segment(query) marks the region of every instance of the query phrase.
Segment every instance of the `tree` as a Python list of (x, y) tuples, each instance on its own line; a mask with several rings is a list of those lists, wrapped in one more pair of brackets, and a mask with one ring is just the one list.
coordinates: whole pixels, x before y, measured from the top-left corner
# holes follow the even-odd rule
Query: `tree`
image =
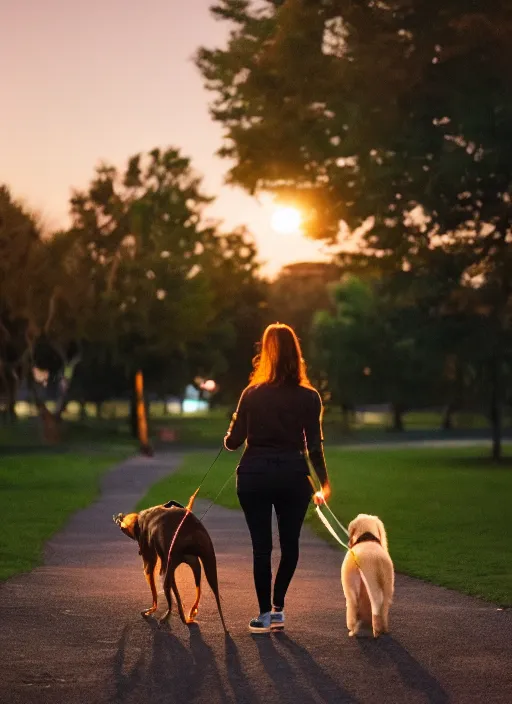
[(115, 354), (107, 347), (98, 343), (91, 344), (86, 340), (82, 340), (80, 347), (80, 357), (69, 390), (69, 396), (81, 404), (82, 412), (82, 417), (85, 417), (85, 403), (93, 403), (96, 407), (96, 417), (101, 418), (103, 404), (109, 400), (124, 397), (129, 387), (129, 380), (126, 375), (126, 371), (120, 363), (115, 361)]
[(53, 415), (47, 408), (34, 372), (41, 360), (51, 358), (52, 371), (67, 370), (68, 376), (73, 366), (72, 353), (73, 342), (78, 338), (83, 315), (80, 311), (87, 310), (88, 281), (80, 270), (80, 261), (72, 241), (62, 235), (57, 235), (50, 240), (44, 239), (36, 217), (12, 200), (7, 189), (1, 188), (0, 193), (1, 290), (2, 370), (9, 395), (9, 406), (13, 409), (19, 381), (25, 375), (33, 390), (42, 421), (46, 439), (58, 439), (54, 420), (59, 421), (64, 407), (65, 391), (67, 387), (66, 374), (61, 379), (59, 400)]
[[(31, 385), (48, 439), (58, 440), (60, 423), (70, 392), (100, 405), (113, 392), (118, 393), (126, 378), (129, 386), (140, 369), (148, 376), (146, 387), (162, 393), (183, 388), (202, 367), (210, 374), (226, 372), (226, 358), (237, 344), (241, 325), (236, 300), (261, 300), (254, 243), (245, 229), (223, 234), (217, 224), (204, 221), (202, 209), (211, 200), (201, 192), (200, 181), (187, 160), (176, 149), (154, 150), (149, 154), (132, 156), (124, 172), (107, 165), (100, 166), (87, 192), (75, 192), (71, 202), (72, 228), (43, 239), (35, 219), (12, 200), (5, 189), (0, 192), (0, 247), (6, 254), (0, 263), (1, 325), (0, 348), (1, 370), (9, 383), (22, 368)], [(56, 395), (55, 410), (49, 411), (47, 394)], [(11, 389), (11, 407), (16, 393)]]
[(277, 277), (271, 283), (269, 289), (269, 316), (272, 320), (276, 320), (292, 325), (303, 345), (308, 346), (313, 318), (316, 311), (331, 309), (330, 285), (334, 282), (339, 281), (341, 273), (340, 269), (335, 263), (321, 262), (302, 262), (290, 264), (282, 268)]
[(326, 379), (329, 400), (339, 405), (342, 411), (344, 429), (348, 432), (350, 425), (350, 414), (355, 411), (356, 405), (375, 401), (372, 393), (370, 376), (375, 358), (375, 348), (378, 343), (379, 329), (372, 290), (368, 285), (354, 278), (344, 279), (333, 291), (334, 312), (319, 311), (314, 318), (312, 337), (313, 364)]
[(353, 277), (347, 277), (334, 289), (335, 313), (322, 312), (316, 316), (314, 328), (314, 351), (317, 365), (325, 370), (333, 400), (339, 404), (343, 412), (345, 428), (349, 427), (349, 414), (356, 406), (370, 403), (389, 404), (392, 411), (392, 428), (397, 431), (403, 430), (403, 413), (414, 406), (431, 401), (433, 381), (440, 372), (440, 365), (430, 321), (419, 313), (417, 308), (392, 300), (382, 281), (367, 282)]
[[(103, 344), (114, 351), (114, 359), (123, 365), (130, 379), (140, 369), (147, 375), (149, 388), (163, 392), (183, 388), (201, 366), (211, 373), (221, 372), (223, 361), (220, 351), (229, 348), (232, 334), (228, 312), (244, 287), (253, 285), (257, 268), (254, 246), (248, 234), (242, 230), (222, 235), (216, 225), (204, 221), (203, 208), (211, 199), (202, 193), (199, 179), (192, 169), (189, 160), (172, 148), (164, 151), (155, 149), (145, 156), (134, 155), (123, 173), (108, 164), (100, 167), (88, 191), (75, 194), (72, 200), (73, 225), (70, 235), (77, 239), (89, 260), (90, 279), (95, 291), (94, 321), (85, 335), (91, 344)], [(168, 367), (172, 363), (177, 365), (176, 373)]]
[(16, 418), (15, 405), (16, 396), (28, 345), (26, 337), (28, 325), (27, 315), (26, 272), (31, 268), (35, 250), (40, 248), (41, 244), (36, 218), (21, 205), (13, 200), (9, 191), (5, 186), (0, 186), (0, 394), (5, 395), (8, 415), (12, 422)]
[(222, 239), (218, 250), (212, 256), (210, 264), (211, 286), (215, 316), (208, 328), (202, 344), (193, 348), (191, 361), (197, 374), (217, 381), (219, 390), (215, 397), (215, 403), (234, 403), (246, 384), (251, 368), (251, 360), (256, 353), (255, 344), (260, 337), (266, 319), (268, 286), (259, 275), (256, 247), (243, 227), (232, 236)]
[[(477, 0), (469, 7), (457, 0), (442, 3), (436, 0), (369, 2), (290, 0), (284, 3), (223, 0), (212, 9), (216, 15), (235, 24), (226, 50), (200, 50), (197, 61), (209, 87), (216, 93), (211, 113), (225, 127), (226, 141), (221, 153), (233, 161), (229, 179), (252, 191), (268, 189), (297, 202), (310, 213), (309, 228), (317, 237), (336, 238), (342, 221), (352, 233), (359, 228), (362, 256), (355, 261), (395, 276), (405, 269), (429, 272), (429, 279), (440, 282), (440, 271), (451, 269), (451, 277), (436, 308), (444, 313), (462, 298), (474, 302), (473, 288), (479, 286), (479, 301), (485, 301), (486, 314), (480, 316), (494, 336), (486, 363), (489, 369), (494, 434), (493, 455), (500, 457), (501, 392), (510, 317), (510, 283), (512, 279), (511, 230), (512, 208), (510, 179), (512, 96), (510, 72), (506, 70), (511, 58), (512, 7), (502, 0), (489, 5)], [(352, 254), (344, 259), (354, 263)]]

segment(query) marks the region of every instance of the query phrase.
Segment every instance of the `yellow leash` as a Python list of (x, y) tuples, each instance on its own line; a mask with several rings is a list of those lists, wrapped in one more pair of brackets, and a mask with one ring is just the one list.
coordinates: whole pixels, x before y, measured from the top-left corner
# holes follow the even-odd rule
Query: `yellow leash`
[[(327, 519), (320, 510), (320, 505), (316, 505), (316, 512), (321, 521), (330, 533), (342, 547), (346, 549), (351, 555), (357, 567), (362, 574), (362, 569), (356, 554), (352, 548), (341, 540)], [(324, 504), (335, 519), (336, 521), (348, 535), (348, 531), (346, 529), (340, 522), (330, 508), (324, 499)], [(317, 492), (312, 477), (308, 474), (308, 479), (312, 487), (315, 494), (321, 494), (321, 490)]]

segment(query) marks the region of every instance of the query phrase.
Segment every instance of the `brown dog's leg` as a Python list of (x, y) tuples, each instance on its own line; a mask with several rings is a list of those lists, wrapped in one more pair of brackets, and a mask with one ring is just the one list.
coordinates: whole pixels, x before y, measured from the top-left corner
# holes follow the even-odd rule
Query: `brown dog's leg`
[(178, 566), (182, 561), (182, 557), (174, 557), (168, 565), (165, 576), (163, 589), (168, 603), (168, 608), (164, 615), (160, 619), (160, 623), (168, 622), (172, 609), (172, 605), (171, 588), (174, 593), (180, 617), (183, 623), (187, 623), (180, 596), (175, 579), (175, 572)]
[(170, 563), (168, 563), (165, 571), (164, 584), (163, 586), (165, 598), (167, 599), (167, 610), (159, 620), (160, 623), (166, 623), (170, 618), (172, 610), (172, 601), (171, 592), (172, 580), (174, 575), (174, 571), (181, 561), (181, 557), (178, 561), (174, 556)]
[(194, 577), (196, 589), (196, 599), (190, 611), (187, 623), (193, 623), (198, 613), (198, 608), (201, 595), (201, 564), (198, 557), (190, 555), (185, 556), (183, 561), (191, 567)]
[(166, 611), (159, 620), (160, 623), (166, 623), (170, 617), (172, 610), (172, 601), (170, 589), (171, 587), (171, 567), (175, 569), (172, 564), (168, 564), (165, 574), (163, 585), (163, 590), (167, 601), (168, 607)]
[(157, 561), (152, 561), (144, 564), (144, 573), (147, 581), (150, 587), (153, 599), (152, 607), (141, 612), (141, 616), (147, 617), (154, 613), (157, 608), (157, 600), (158, 602), (157, 591), (155, 581), (155, 574)]
[(208, 535), (208, 541), (203, 542), (199, 555), (202, 562), (206, 578), (214, 594), (222, 624), (225, 632), (228, 632), (224, 619), (222, 611), (219, 592), (215, 551)]
[(171, 587), (176, 599), (179, 614), (181, 619), (184, 624), (187, 624), (188, 622), (185, 616), (183, 607), (180, 595), (177, 586), (175, 578), (175, 570), (178, 565), (174, 565), (172, 570), (171, 577)]

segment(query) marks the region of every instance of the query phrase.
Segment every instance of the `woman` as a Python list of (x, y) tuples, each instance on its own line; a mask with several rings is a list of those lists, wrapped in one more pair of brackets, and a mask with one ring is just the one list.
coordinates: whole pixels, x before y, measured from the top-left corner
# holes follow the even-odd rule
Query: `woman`
[[(284, 629), (284, 614), (285, 596), (298, 562), (300, 533), (312, 492), (308, 476), (307, 454), (323, 489), (315, 495), (315, 503), (321, 503), (329, 498), (331, 492), (323, 451), (323, 440), (321, 424), (322, 403), (319, 395), (308, 380), (299, 342), (294, 332), (289, 326), (277, 323), (267, 327), (263, 335), (260, 354), (254, 359), (254, 368), (249, 385), (243, 392), (224, 441), (227, 450), (236, 450), (246, 440), (246, 446), (237, 470), (237, 493), (252, 538), (254, 565), (254, 578), (260, 613), (248, 624), (252, 633), (266, 633), (273, 629)], [(274, 507), (278, 522), (281, 557), (271, 600), (272, 507)]]

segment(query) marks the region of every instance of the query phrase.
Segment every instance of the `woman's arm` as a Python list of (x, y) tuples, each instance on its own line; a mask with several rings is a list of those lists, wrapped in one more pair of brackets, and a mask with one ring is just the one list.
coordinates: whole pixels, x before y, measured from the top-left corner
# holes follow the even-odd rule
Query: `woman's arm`
[(227, 450), (233, 451), (237, 449), (243, 444), (247, 437), (247, 405), (246, 392), (245, 389), (240, 398), (236, 412), (233, 414), (231, 422), (227, 432), (224, 438), (224, 445)]
[(320, 395), (315, 391), (307, 417), (304, 429), (307, 449), (310, 460), (314, 470), (319, 480), (326, 499), (330, 496), (330, 486), (323, 448), (323, 443), (322, 420), (323, 408)]

